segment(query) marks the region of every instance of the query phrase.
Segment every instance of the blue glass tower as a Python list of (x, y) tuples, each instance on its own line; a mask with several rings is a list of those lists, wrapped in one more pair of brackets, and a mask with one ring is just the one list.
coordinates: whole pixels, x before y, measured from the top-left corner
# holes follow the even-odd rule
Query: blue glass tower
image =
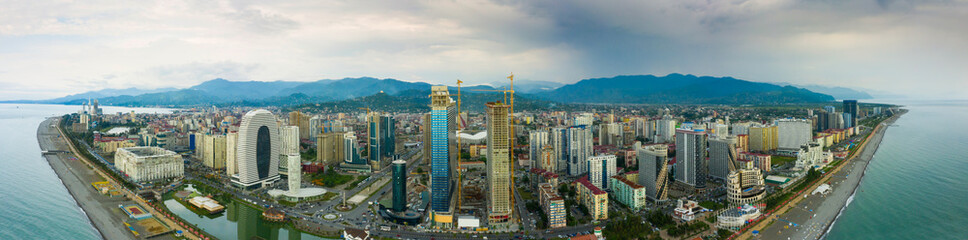
[(450, 211), (452, 187), (452, 164), (457, 164), (451, 161), (452, 156), (456, 154), (452, 149), (454, 146), (450, 143), (454, 138), (456, 128), (455, 119), (456, 113), (454, 107), (454, 102), (450, 97), (449, 93), (446, 86), (433, 86), (431, 97), (430, 130), (431, 134), (430, 138), (430, 159), (431, 171), (430, 176), (431, 204), (430, 209), (435, 212), (446, 212)]

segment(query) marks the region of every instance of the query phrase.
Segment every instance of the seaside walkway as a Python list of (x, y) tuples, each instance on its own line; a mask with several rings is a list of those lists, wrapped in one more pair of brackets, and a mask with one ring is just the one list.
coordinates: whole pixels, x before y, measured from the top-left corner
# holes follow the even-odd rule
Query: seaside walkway
[[(125, 188), (120, 188), (126, 197), (136, 202), (141, 207), (149, 212), (158, 219), (162, 221), (172, 229), (176, 231), (180, 230), (182, 232), (183, 236), (189, 239), (202, 239), (197, 235), (192, 233), (192, 232), (171, 220), (155, 210), (140, 197), (136, 194)], [(75, 157), (82, 160), (87, 165), (102, 177), (115, 186), (123, 186), (112, 177), (109, 175), (104, 173), (99, 167), (94, 165), (90, 162), (91, 160), (79, 154), (77, 149), (72, 142), (66, 139), (69, 135), (64, 134), (61, 128), (56, 127), (57, 131), (60, 132), (61, 139), (66, 143)], [(59, 118), (53, 121), (60, 122)], [(59, 126), (59, 123), (53, 123), (55, 124)]]
[[(800, 196), (803, 194), (808, 194), (824, 183), (830, 182), (832, 177), (836, 175), (847, 165), (853, 166), (852, 162), (859, 156), (872, 156), (874, 151), (876, 151), (880, 141), (871, 146), (874, 148), (868, 148), (868, 144), (875, 138), (880, 139), (884, 134), (886, 123), (891, 123), (904, 114), (902, 113), (885, 120), (881, 123), (877, 125), (858, 147), (855, 151), (836, 167), (830, 171), (824, 174), (821, 178), (810, 183), (810, 185), (794, 195), (781, 206), (777, 208), (770, 214), (761, 218), (750, 227), (744, 229), (738, 237), (729, 239), (750, 239), (753, 237), (752, 233), (754, 230), (762, 233), (768, 227), (789, 211), (797, 206), (804, 198)], [(826, 226), (829, 227), (829, 221)]]

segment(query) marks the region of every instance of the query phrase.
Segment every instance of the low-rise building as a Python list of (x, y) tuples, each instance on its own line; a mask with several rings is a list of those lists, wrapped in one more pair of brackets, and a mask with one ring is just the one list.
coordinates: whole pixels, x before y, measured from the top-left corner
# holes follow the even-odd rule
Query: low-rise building
[(608, 185), (612, 187), (612, 197), (632, 210), (637, 211), (645, 207), (646, 201), (645, 187), (644, 187), (621, 176), (614, 176), (610, 178), (611, 183)]
[(673, 212), (673, 217), (687, 222), (691, 221), (695, 219), (697, 214), (704, 212), (706, 209), (700, 206), (697, 202), (689, 200), (679, 199), (677, 202), (677, 206)]
[(118, 169), (123, 172), (134, 181), (148, 181), (183, 176), (184, 172), (184, 164), (181, 157), (175, 152), (157, 147), (132, 147), (118, 149), (115, 158), (115, 164)]
[(758, 208), (748, 204), (735, 208), (728, 208), (724, 211), (717, 217), (717, 221), (716, 226), (723, 229), (732, 229), (736, 230), (740, 229), (752, 220), (760, 217), (761, 213)]

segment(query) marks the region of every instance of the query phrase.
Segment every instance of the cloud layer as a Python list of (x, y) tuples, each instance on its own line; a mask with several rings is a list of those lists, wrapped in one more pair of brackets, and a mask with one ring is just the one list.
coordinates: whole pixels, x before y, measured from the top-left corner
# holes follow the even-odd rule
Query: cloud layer
[(5, 3), (0, 10), (0, 99), (42, 99), (102, 88), (129, 88), (187, 87), (209, 79), (310, 81), (327, 78), (368, 76), (451, 84), (459, 78), (471, 84), (495, 82), (513, 71), (518, 78), (571, 83), (585, 78), (632, 74), (665, 74), (674, 72), (718, 76), (732, 76), (755, 81), (831, 85), (887, 91), (921, 97), (968, 98), (963, 90), (968, 88), (968, 1), (914, 1), (892, 0), (843, 1), (807, 0), (541, 1), (181, 1), (115, 1), (18, 1)]

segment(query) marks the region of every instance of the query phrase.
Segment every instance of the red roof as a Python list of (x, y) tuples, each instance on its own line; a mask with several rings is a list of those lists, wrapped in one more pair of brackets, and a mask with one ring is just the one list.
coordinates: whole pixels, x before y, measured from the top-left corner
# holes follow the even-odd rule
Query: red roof
[(618, 176), (613, 176), (611, 177), (617, 179), (620, 181), (634, 189), (637, 189), (642, 188), (644, 187), (640, 185), (631, 181), (630, 181), (624, 177)]
[(587, 188), (594, 194), (596, 195), (605, 194), (605, 192), (595, 186), (587, 180), (587, 177), (583, 177), (583, 178), (578, 180), (578, 184), (579, 183), (583, 185)]

